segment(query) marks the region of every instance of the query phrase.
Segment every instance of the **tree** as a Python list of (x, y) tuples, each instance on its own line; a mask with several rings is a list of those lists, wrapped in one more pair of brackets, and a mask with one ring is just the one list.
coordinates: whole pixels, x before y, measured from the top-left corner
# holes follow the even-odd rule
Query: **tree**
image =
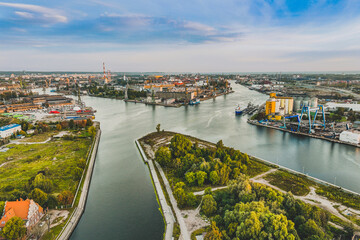
[(220, 178), (220, 184), (223, 185), (227, 184), (227, 183), (229, 180), (229, 176), (231, 171), (230, 167), (225, 164), (224, 163), (218, 174)]
[(88, 132), (90, 136), (94, 138), (96, 134), (96, 128), (93, 126), (92, 126), (88, 128)]
[(197, 171), (196, 173), (196, 177), (198, 185), (199, 186), (203, 186), (203, 184), (205, 181), (207, 177), (207, 173), (202, 171)]
[(224, 146), (223, 141), (221, 140), (219, 140), (216, 145), (217, 148), (223, 148)]
[(62, 128), (61, 124), (57, 124), (56, 127), (57, 130), (60, 131), (62, 130)]
[(295, 240), (297, 234), (292, 221), (288, 220), (286, 216), (282, 214), (276, 214), (270, 211), (263, 201), (253, 201), (249, 203), (241, 202), (235, 205), (234, 211), (225, 211), (224, 221), (227, 227), (232, 223), (237, 223), (238, 225), (236, 229), (236, 232), (232, 232), (232, 235), (228, 232), (231, 239), (235, 237), (242, 239), (262, 239), (285, 240), (283, 239), (291, 240)]
[(205, 235), (204, 240), (221, 240), (223, 239), (222, 236), (221, 232), (220, 232), (218, 227), (217, 227), (215, 222), (213, 220), (211, 223), (211, 231), (210, 231)]
[(241, 174), (236, 180), (232, 180), (229, 184), (229, 191), (233, 194), (240, 199), (241, 199), (243, 195), (246, 195), (251, 193), (252, 192), (252, 188), (250, 184), (249, 177), (243, 174)]
[(44, 205), (47, 200), (47, 194), (38, 188), (35, 188), (30, 192), (29, 197), (35, 201), (37, 203), (42, 206), (44, 206)]
[(197, 203), (197, 199), (195, 195), (193, 195), (195, 194), (191, 192), (187, 194), (186, 203), (187, 206), (192, 207), (196, 207)]
[(160, 131), (160, 124), (157, 124), (156, 129), (157, 133), (161, 132)]
[(54, 195), (50, 194), (49, 194), (46, 202), (45, 207), (51, 208), (52, 209), (56, 207), (57, 205), (58, 207), (58, 201), (56, 197)]
[(50, 193), (53, 186), (53, 184), (51, 180), (46, 178), (42, 173), (39, 173), (35, 178), (33, 182), (33, 186), (42, 190), (47, 193)]
[(4, 209), (5, 203), (4, 201), (0, 201), (0, 213), (2, 213)]
[(2, 231), (2, 236), (9, 240), (15, 240), (20, 239), (25, 236), (26, 232), (26, 228), (24, 225), (24, 221), (19, 217), (15, 216), (13, 217), (7, 221)]
[(58, 200), (61, 204), (65, 205), (69, 205), (72, 204), (73, 198), (74, 200), (74, 195), (71, 191), (67, 190), (65, 190), (58, 195)]
[(220, 179), (220, 178), (217, 173), (216, 171), (211, 171), (210, 174), (209, 179), (213, 185), (219, 184), (218, 183)]
[(299, 225), (298, 233), (301, 239), (304, 239), (313, 238), (317, 235), (320, 239), (324, 239), (324, 233), (314, 220), (310, 219), (308, 221), (300, 226)]
[(184, 136), (179, 134), (177, 134), (171, 139), (170, 148), (171, 152), (173, 157), (176, 158), (184, 156), (187, 153), (191, 150), (192, 145), (191, 141)]
[(212, 214), (216, 212), (217, 208), (217, 204), (212, 195), (204, 195), (203, 198), (201, 208), (202, 212), (207, 216), (211, 216)]
[(190, 184), (188, 185), (192, 185), (195, 181), (196, 179), (196, 176), (194, 172), (189, 172), (185, 174), (185, 177), (186, 181)]
[(72, 129), (75, 127), (75, 123), (73, 119), (72, 118), (69, 122), (69, 126), (71, 130)]
[(186, 205), (187, 199), (187, 195), (184, 189), (182, 188), (186, 185), (182, 182), (179, 182), (175, 185), (174, 190), (174, 196), (179, 206), (180, 207), (184, 207)]
[(156, 151), (155, 156), (157, 163), (158, 161), (161, 166), (165, 166), (167, 167), (171, 166), (171, 153), (168, 147), (161, 147)]
[(204, 191), (204, 195), (212, 195), (213, 193), (211, 187), (207, 187)]
[(91, 119), (87, 119), (86, 122), (86, 126), (88, 126), (89, 127), (93, 125), (93, 121)]

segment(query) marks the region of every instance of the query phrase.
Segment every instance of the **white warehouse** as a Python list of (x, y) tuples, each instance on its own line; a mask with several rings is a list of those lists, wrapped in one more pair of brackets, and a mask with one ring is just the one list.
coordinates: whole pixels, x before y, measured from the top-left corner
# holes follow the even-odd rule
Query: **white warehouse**
[(21, 129), (21, 125), (17, 124), (9, 124), (11, 125), (4, 126), (0, 128), (0, 136), (1, 138), (5, 138), (10, 137), (10, 136), (18, 131), (19, 131), (23, 130)]
[(341, 131), (340, 137), (340, 141), (351, 142), (349, 143), (359, 144), (360, 142), (360, 132), (356, 131), (343, 131), (342, 133)]

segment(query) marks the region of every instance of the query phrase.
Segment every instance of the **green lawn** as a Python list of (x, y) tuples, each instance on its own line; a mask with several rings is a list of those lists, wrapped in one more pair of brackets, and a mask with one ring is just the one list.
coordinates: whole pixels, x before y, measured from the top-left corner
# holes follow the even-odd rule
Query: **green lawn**
[(272, 168), (260, 162), (253, 157), (248, 158), (250, 159), (248, 166), (247, 164), (247, 169), (245, 173), (247, 175), (251, 178), (256, 176), (262, 173), (269, 171)]
[(318, 189), (317, 188), (316, 193), (329, 199), (342, 204), (349, 207), (353, 208), (357, 210), (360, 210), (360, 196), (345, 192), (340, 188), (336, 188), (331, 186), (320, 185)]
[[(9, 162), (8, 164), (0, 168), (0, 198), (6, 199), (13, 192), (12, 188), (24, 191), (24, 186), (30, 178), (35, 177), (39, 172), (43, 171), (47, 177), (53, 181), (54, 187), (51, 193), (56, 194), (64, 190), (70, 190), (74, 192), (78, 184), (78, 180), (74, 180), (73, 173), (73, 169), (77, 166), (77, 162), (82, 158), (85, 159), (88, 150), (92, 140), (88, 138), (79, 138), (74, 140), (53, 140), (45, 144), (19, 145), (9, 145), (11, 149), (0, 155), (0, 163)], [(3, 189), (8, 186), (11, 186), (10, 191), (7, 189)]]
[(55, 131), (50, 131), (52, 132), (47, 132), (32, 136), (32, 137), (25, 138), (19, 141), (22, 142), (41, 142), (45, 141), (51, 137), (52, 136), (57, 134), (59, 132)]
[(309, 185), (310, 186), (314, 184), (312, 181), (297, 175), (280, 170), (271, 173), (267, 175), (263, 178), (269, 181), (269, 183), (287, 192), (291, 192), (295, 195), (302, 196), (307, 195), (310, 191)]

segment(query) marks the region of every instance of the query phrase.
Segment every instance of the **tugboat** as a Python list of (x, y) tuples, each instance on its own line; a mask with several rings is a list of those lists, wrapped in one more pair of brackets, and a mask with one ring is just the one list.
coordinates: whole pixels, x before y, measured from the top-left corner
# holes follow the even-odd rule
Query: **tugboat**
[(189, 105), (196, 105), (200, 104), (200, 100), (198, 99), (193, 99), (189, 101)]
[(239, 105), (235, 108), (235, 115), (242, 115), (243, 111)]

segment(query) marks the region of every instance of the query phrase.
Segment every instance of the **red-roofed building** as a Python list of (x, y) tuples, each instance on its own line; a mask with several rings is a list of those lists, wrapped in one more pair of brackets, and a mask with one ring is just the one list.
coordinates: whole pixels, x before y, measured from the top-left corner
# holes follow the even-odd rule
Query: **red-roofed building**
[(24, 221), (26, 228), (30, 228), (36, 224), (41, 218), (44, 215), (42, 207), (34, 201), (30, 199), (25, 199), (27, 200), (19, 199), (21, 200), (13, 201), (7, 201), (5, 204), (4, 210), (4, 214), (1, 219), (0, 222), (0, 229), (2, 229), (5, 225), (8, 220), (15, 216), (17, 216), (24, 220)]

